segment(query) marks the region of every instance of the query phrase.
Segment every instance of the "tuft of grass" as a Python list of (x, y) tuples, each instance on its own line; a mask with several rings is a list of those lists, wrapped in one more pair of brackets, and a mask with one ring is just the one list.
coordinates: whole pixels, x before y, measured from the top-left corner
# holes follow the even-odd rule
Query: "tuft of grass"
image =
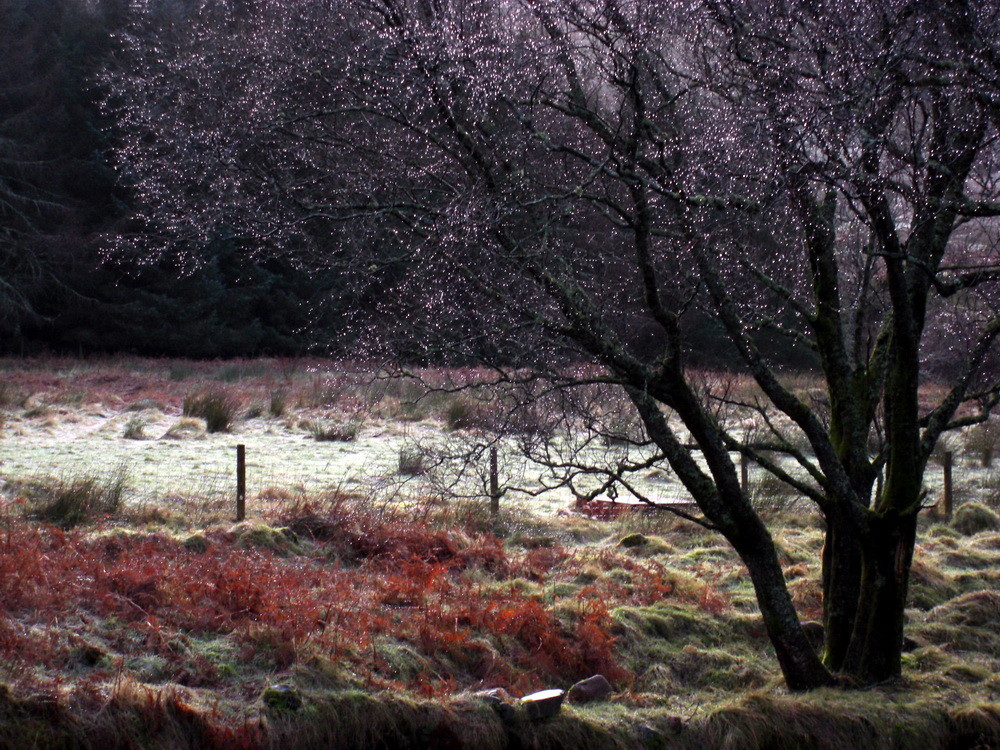
[(88, 474), (65, 480), (61, 480), (41, 490), (36, 497), (32, 498), (36, 517), (63, 527), (72, 527), (93, 519), (98, 516), (114, 514), (120, 510), (130, 477), (128, 466), (122, 462), (106, 476)]
[[(957, 739), (946, 707), (929, 702), (897, 702), (890, 699), (878, 701), (847, 695), (833, 695), (825, 691), (817, 691), (807, 696), (783, 697), (756, 695), (712, 713), (699, 728), (699, 746), (737, 748), (748, 750), (773, 750), (811, 747), (836, 749), (858, 747), (875, 748), (973, 747), (977, 744), (950, 744)], [(992, 747), (991, 743), (977, 746)]]
[(0, 408), (6, 409), (19, 408), (24, 408), (30, 396), (13, 384), (7, 381), (0, 381)]
[(359, 419), (346, 422), (323, 422), (313, 421), (308, 423), (308, 428), (314, 439), (323, 442), (352, 442), (356, 439), (362, 428), (362, 423)]
[(640, 533), (632, 533), (621, 538), (618, 543), (619, 546), (629, 548), (645, 545), (649, 542), (648, 537)]
[(928, 614), (927, 622), (974, 628), (992, 628), (1000, 618), (1000, 593), (993, 591), (973, 591), (955, 598), (935, 608)]
[(989, 420), (978, 425), (966, 432), (964, 447), (967, 452), (978, 456), (983, 467), (991, 466), (993, 457), (1000, 435), (1000, 422)]
[(172, 381), (182, 381), (191, 378), (196, 374), (196, 370), (191, 364), (181, 361), (173, 363), (169, 368), (167, 375), (168, 379)]
[(126, 408), (126, 411), (134, 412), (148, 410), (154, 410), (164, 411), (164, 405), (157, 401), (147, 398), (146, 398), (131, 402)]
[(921, 610), (929, 610), (957, 596), (960, 592), (959, 588), (948, 574), (931, 565), (928, 561), (917, 559), (912, 566), (908, 589), (909, 605)]
[(189, 551), (195, 553), (204, 553), (208, 550), (210, 543), (203, 533), (193, 533), (182, 540), (182, 546)]
[(184, 416), (201, 418), (205, 420), (207, 432), (229, 432), (235, 420), (239, 406), (235, 399), (225, 392), (212, 390), (188, 395), (184, 400), (182, 411)]
[(486, 412), (479, 403), (467, 397), (458, 397), (450, 403), (445, 412), (445, 421), (449, 429), (454, 431), (489, 427), (490, 421)]
[(797, 491), (787, 484), (768, 472), (761, 472), (751, 483), (750, 492), (752, 505), (765, 521), (773, 520), (785, 514), (789, 509), (793, 507), (798, 497)]
[(1000, 516), (995, 511), (980, 503), (966, 502), (957, 509), (951, 522), (952, 527), (964, 535), (971, 535), (985, 531), (995, 531), (1000, 530)]
[(269, 550), (278, 555), (284, 556), (292, 554), (301, 554), (303, 548), (295, 532), (287, 527), (275, 527), (260, 522), (253, 524), (245, 522), (234, 528), (238, 545), (244, 547), (250, 547)]
[(184, 417), (169, 428), (163, 436), (165, 439), (180, 439), (190, 435), (200, 434), (204, 428), (202, 420), (191, 417)]
[(262, 376), (265, 371), (263, 363), (259, 361), (251, 360), (235, 360), (226, 364), (214, 373), (213, 378), (219, 381), (229, 383), (234, 383), (242, 380), (246, 380)]
[[(307, 708), (289, 718), (267, 708), (272, 747), (300, 747), (303, 735), (310, 738), (309, 747), (403, 748), (408, 747), (475, 747), (481, 750), (498, 750), (510, 746), (507, 732), (495, 712), (486, 705), (454, 704), (426, 701), (420, 702), (394, 691), (375, 695), (355, 690), (346, 690), (312, 695)], [(564, 747), (588, 747), (572, 744)]]
[(397, 473), (403, 475), (414, 476), (418, 476), (426, 473), (426, 467), (424, 463), (424, 453), (420, 450), (416, 448), (401, 448), (399, 452)]
[(45, 404), (36, 404), (38, 405), (31, 406), (26, 409), (23, 416), (28, 419), (32, 419), (41, 418), (49, 416), (52, 412), (51, 408)]
[(144, 431), (147, 423), (145, 419), (138, 415), (134, 415), (127, 422), (124, 429), (123, 435), (124, 439), (142, 440), (147, 437)]
[(281, 417), (285, 415), (288, 407), (288, 394), (286, 390), (282, 389), (275, 389), (270, 392), (268, 406), (269, 414), (273, 417)]

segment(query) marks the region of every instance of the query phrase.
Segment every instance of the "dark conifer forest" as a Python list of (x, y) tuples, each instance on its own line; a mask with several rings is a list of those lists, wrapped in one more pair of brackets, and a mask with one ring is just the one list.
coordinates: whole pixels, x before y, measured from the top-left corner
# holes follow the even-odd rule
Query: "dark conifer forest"
[(115, 56), (115, 36), (127, 21), (128, 3), (117, 0), (86, 3), (75, 0), (4, 0), (0, 5), (0, 247), (0, 350), (9, 354), (80, 354), (117, 352), (159, 356), (216, 357), (301, 354), (331, 331), (335, 318), (327, 308), (335, 277), (304, 271), (283, 260), (256, 261), (241, 254), (222, 238), (200, 248), (196, 268), (170, 260), (107, 253), (114, 239), (144, 231), (132, 218), (129, 173), (112, 168), (110, 151), (117, 134), (116, 123), (102, 104), (107, 92), (97, 79)]

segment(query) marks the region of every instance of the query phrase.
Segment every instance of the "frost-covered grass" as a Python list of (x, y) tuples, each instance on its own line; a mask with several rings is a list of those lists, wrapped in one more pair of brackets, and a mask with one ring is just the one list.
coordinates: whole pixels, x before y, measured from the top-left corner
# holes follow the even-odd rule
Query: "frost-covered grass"
[[(105, 364), (0, 362), (6, 385), (0, 461), (0, 747), (498, 747), (895, 747), (1000, 747), (1000, 520), (995, 511), (998, 470), (981, 467), (981, 434), (956, 456), (959, 506), (952, 521), (927, 517), (921, 525), (910, 595), (903, 680), (859, 694), (786, 695), (743, 567), (720, 537), (667, 514), (632, 513), (604, 522), (569, 512), (570, 497), (556, 493), (541, 502), (505, 497), (499, 517), (490, 516), (485, 498), (447, 499), (432, 482), (436, 457), (427, 446), (478, 439), (475, 425), (454, 425), (454, 395), (348, 376), (321, 363), (191, 363), (133, 361)], [(753, 489), (769, 516), (794, 602), (805, 620), (820, 620), (821, 521), (814, 513), (788, 501), (786, 490), (754, 477)], [(598, 671), (611, 679), (616, 694), (606, 704), (566, 707), (558, 719), (536, 725), (517, 713), (503, 718), (472, 693), (499, 686), (515, 696), (543, 687), (565, 687)], [(182, 414), (185, 398), (216, 389), (239, 405), (229, 433), (209, 433), (203, 420)], [(237, 443), (247, 445), (250, 518), (239, 525), (231, 521)], [(272, 684), (285, 684), (305, 701), (297, 711), (268, 707), (261, 697)], [(316, 441), (310, 425), (357, 423), (364, 419), (353, 441)], [(650, 472), (647, 486), (670, 492), (670, 474)]]
[[(127, 746), (139, 721), (151, 747), (265, 747), (394, 746), (447, 724), (466, 748), (492, 736), (490, 747), (567, 747), (645, 747), (652, 735), (665, 747), (854, 747), (863, 731), (864, 747), (941, 747), (993, 747), (1000, 736), (1000, 634), (1000, 531), (981, 510), (977, 528), (928, 520), (921, 530), (907, 629), (908, 645), (902, 681), (855, 695), (826, 691), (803, 697), (786, 696), (746, 577), (733, 553), (708, 532), (666, 517), (626, 516), (608, 523), (577, 516), (528, 516), (506, 512), (496, 519), (470, 503), (408, 507), (352, 496), (286, 497), (274, 491), (267, 513), (238, 525), (220, 518), (195, 521), (160, 507), (120, 508), (62, 530), (35, 521), (33, 495), (3, 507), (0, 551), (0, 747), (16, 747), (26, 732), (59, 746), (105, 736), (111, 747)], [(596, 672), (608, 676), (616, 692), (606, 704), (565, 708), (559, 720), (537, 725), (516, 714), (503, 719), (472, 693), (499, 686), (515, 696), (545, 687), (563, 687)], [(795, 602), (805, 618), (818, 617), (820, 528), (814, 516), (797, 514), (775, 532)], [(269, 708), (261, 701), (272, 684), (287, 685), (304, 703), (300, 710)], [(351, 707), (372, 714), (354, 723)], [(913, 728), (905, 737), (892, 727)]]

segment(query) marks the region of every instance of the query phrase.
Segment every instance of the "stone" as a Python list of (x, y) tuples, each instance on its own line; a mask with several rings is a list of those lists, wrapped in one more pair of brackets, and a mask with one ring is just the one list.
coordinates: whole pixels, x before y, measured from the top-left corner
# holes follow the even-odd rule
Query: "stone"
[(565, 691), (558, 689), (547, 689), (525, 696), (521, 700), (521, 704), (530, 720), (539, 720), (555, 716), (559, 711), (566, 695)]
[(291, 686), (282, 684), (270, 686), (263, 691), (262, 698), (264, 705), (276, 711), (286, 711), (293, 712), (298, 710), (302, 705), (302, 698), (298, 691)]
[(488, 690), (473, 693), (473, 697), (483, 701), (493, 709), (502, 721), (509, 723), (514, 720), (516, 716), (516, 712), (513, 705), (513, 699), (505, 689), (501, 688), (496, 688)]
[(613, 691), (611, 684), (603, 675), (598, 674), (575, 683), (568, 692), (567, 697), (571, 703), (580, 704), (606, 700)]

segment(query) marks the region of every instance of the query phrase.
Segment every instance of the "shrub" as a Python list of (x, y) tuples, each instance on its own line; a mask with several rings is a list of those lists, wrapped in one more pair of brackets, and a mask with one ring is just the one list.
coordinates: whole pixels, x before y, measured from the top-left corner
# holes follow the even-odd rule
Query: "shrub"
[(206, 425), (207, 432), (229, 432), (235, 419), (238, 409), (238, 405), (235, 399), (228, 394), (220, 391), (209, 391), (186, 396), (183, 405), (183, 412), (184, 416), (204, 418)]
[(96, 516), (115, 513), (120, 509), (129, 479), (128, 467), (124, 463), (119, 465), (105, 478), (95, 474), (89, 474), (66, 480), (60, 480), (53, 485), (42, 490), (34, 500), (37, 508), (36, 515), (41, 519), (67, 528), (87, 521)]

